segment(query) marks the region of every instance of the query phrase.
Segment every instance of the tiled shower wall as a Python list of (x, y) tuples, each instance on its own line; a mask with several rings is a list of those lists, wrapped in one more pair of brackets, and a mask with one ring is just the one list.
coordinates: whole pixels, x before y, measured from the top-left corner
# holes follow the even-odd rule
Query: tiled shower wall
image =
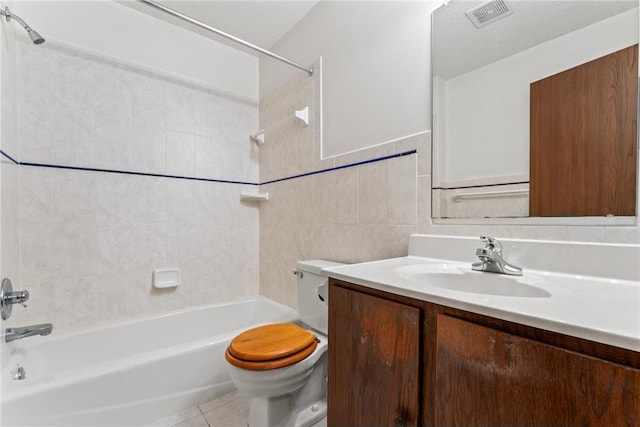
[[(0, 270), (3, 278), (9, 278), (14, 282), (20, 275), (18, 227), (18, 191), (19, 173), (18, 166), (10, 159), (0, 155), (0, 217), (1, 221), (0, 244)], [(0, 30), (0, 81), (0, 139), (2, 152), (17, 152), (17, 141), (16, 118), (14, 106), (17, 98), (16, 87), (16, 62), (15, 35), (11, 26), (1, 25)], [(10, 321), (6, 322), (2, 321), (4, 325), (10, 325)], [(4, 360), (1, 354), (0, 361)], [(1, 353), (5, 351), (4, 346)]]
[[(20, 279), (17, 286), (31, 292), (30, 307), (14, 309), (15, 323), (53, 322), (57, 331), (81, 326), (258, 294), (258, 209), (255, 204), (240, 202), (240, 190), (256, 188), (258, 169), (257, 152), (247, 137), (257, 128), (257, 105), (49, 43), (39, 46), (19, 42), (18, 47), (18, 122), (20, 175), (19, 191)], [(153, 289), (152, 270), (169, 267), (180, 267), (182, 283), (177, 289)]]
[[(406, 255), (408, 238), (429, 218), (428, 203), (418, 185), (427, 182), (430, 168), (429, 133), (423, 133), (358, 152), (322, 161), (320, 156), (319, 105), (319, 77), (317, 73), (312, 77), (301, 73), (260, 101), (260, 123), (265, 132), (265, 143), (260, 148), (261, 192), (269, 191), (269, 200), (260, 205), (260, 278), (261, 294), (291, 306), (296, 307), (296, 278), (292, 273), (298, 260), (317, 258), (351, 263)], [(312, 122), (307, 126), (286, 119), (295, 109), (312, 106)]]

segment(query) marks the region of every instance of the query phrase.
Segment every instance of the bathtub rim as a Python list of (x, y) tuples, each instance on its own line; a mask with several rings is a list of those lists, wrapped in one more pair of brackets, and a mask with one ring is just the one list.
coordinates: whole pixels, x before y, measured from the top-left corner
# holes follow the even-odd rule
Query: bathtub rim
[(15, 341), (10, 343), (4, 343), (4, 333), (0, 334), (0, 338), (10, 353), (12, 348), (19, 346), (30, 347), (54, 339), (67, 338), (90, 333), (108, 328), (113, 328), (126, 326), (133, 323), (156, 320), (190, 312), (202, 311), (216, 307), (237, 305), (249, 302), (264, 302), (275, 305), (278, 308), (283, 310), (283, 314), (291, 314), (298, 320), (298, 311), (286, 305), (269, 298), (262, 295), (256, 295), (252, 296), (231, 299), (202, 305), (193, 305), (166, 312), (150, 314), (142, 314), (122, 320), (108, 321), (101, 322), (87, 326), (82, 326), (69, 330), (64, 330), (56, 335), (55, 330), (55, 322), (52, 334), (42, 337), (32, 337), (26, 342)]

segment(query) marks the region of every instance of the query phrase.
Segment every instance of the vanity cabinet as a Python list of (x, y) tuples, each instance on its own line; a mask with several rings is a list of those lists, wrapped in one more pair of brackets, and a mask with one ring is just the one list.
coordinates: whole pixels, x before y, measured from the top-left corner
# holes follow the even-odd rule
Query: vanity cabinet
[(483, 426), (640, 426), (640, 353), (402, 296), (330, 278), (329, 315), (328, 426)]

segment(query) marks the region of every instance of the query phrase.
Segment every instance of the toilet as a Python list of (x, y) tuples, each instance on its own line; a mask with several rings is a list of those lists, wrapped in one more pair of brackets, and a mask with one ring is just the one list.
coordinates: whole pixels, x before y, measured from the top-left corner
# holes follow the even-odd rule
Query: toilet
[(322, 268), (344, 265), (340, 263), (321, 260), (298, 261), (296, 273), (297, 278), (299, 322), (263, 325), (242, 332), (233, 339), (227, 349), (225, 355), (230, 371), (231, 378), (238, 390), (251, 397), (248, 427), (318, 427), (326, 425), (326, 396), (328, 312), (328, 278), (321, 273)]

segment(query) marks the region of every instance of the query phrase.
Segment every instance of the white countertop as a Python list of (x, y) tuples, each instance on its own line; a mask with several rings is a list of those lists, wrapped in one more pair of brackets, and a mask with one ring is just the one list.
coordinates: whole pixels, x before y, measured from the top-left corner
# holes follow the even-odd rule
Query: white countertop
[[(518, 323), (636, 351), (640, 351), (640, 282), (636, 281), (557, 273), (526, 269), (523, 276), (509, 276), (491, 273), (471, 271), (469, 263), (416, 256), (405, 257), (323, 269), (324, 273), (333, 278), (376, 289)], [(478, 280), (500, 280), (505, 283), (520, 287), (519, 280), (540, 293), (536, 296), (528, 297), (500, 295), (447, 289), (430, 284), (429, 274), (408, 275), (403, 272), (442, 266), (445, 262), (469, 274), (484, 275)]]

